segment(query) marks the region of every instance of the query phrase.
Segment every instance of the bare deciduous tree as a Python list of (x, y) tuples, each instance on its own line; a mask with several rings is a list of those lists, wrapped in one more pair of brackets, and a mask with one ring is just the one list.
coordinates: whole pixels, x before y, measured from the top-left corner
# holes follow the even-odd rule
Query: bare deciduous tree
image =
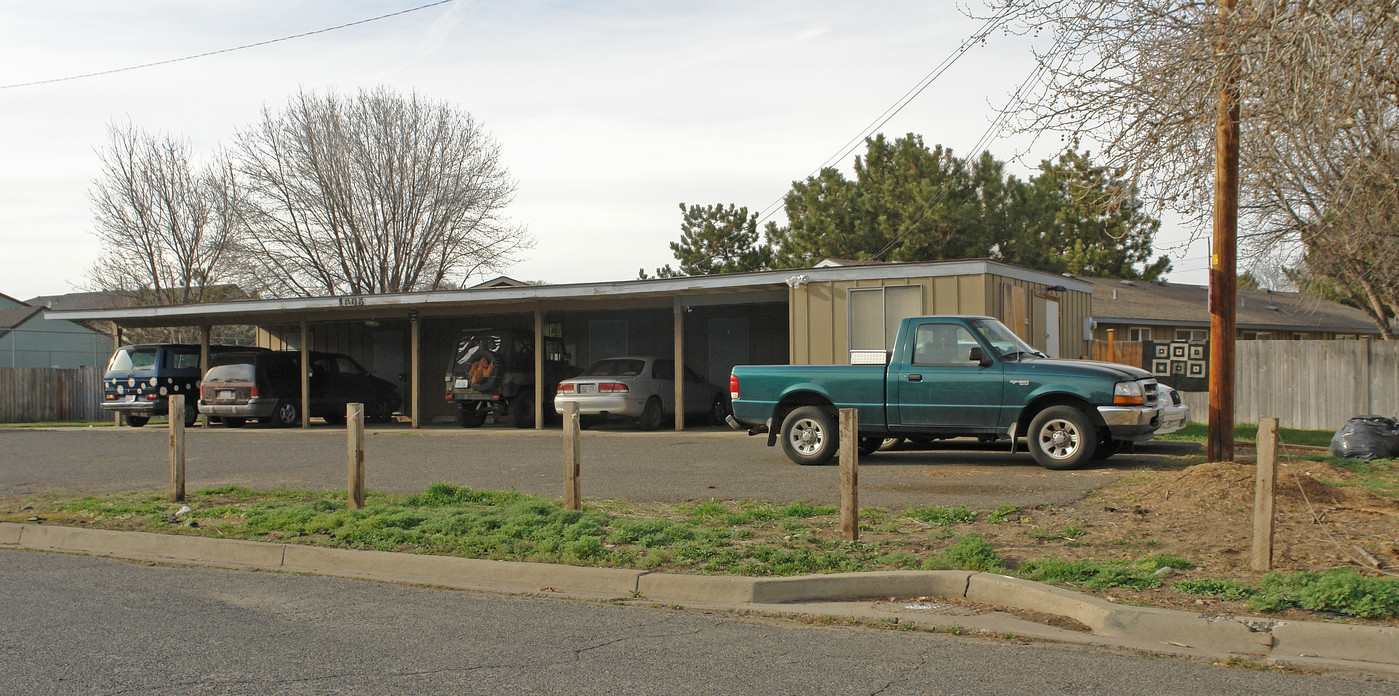
[[(239, 228), (240, 192), (227, 161), (220, 161), (197, 172), (192, 167), (189, 143), (169, 137), (159, 138), (129, 126), (109, 126), (109, 144), (98, 152), (102, 170), (89, 192), (101, 255), (87, 276), (90, 290), (116, 292), (124, 305), (165, 305), (194, 303), (224, 299), (229, 289), (226, 284), (230, 248)], [(143, 338), (190, 338), (167, 333)]]
[(990, 0), (991, 20), (1014, 31), (1051, 35), (1054, 43), (1038, 55), (1041, 79), (1012, 106), (1018, 131), (1060, 131), (1095, 140), (1110, 164), (1127, 170), (1147, 198), (1205, 222), (1213, 195), (1215, 101), (1221, 89), (1225, 58), (1238, 57), (1242, 111), (1241, 210), (1255, 230), (1242, 238), (1253, 240), (1255, 252), (1290, 244), (1331, 252), (1354, 251), (1345, 262), (1319, 264), (1316, 269), (1364, 266), (1372, 250), (1387, 246), (1377, 239), (1331, 244), (1356, 233), (1395, 189), (1394, 151), (1399, 142), (1399, 4), (1391, 0), (1237, 0), (1231, 12), (1215, 0)]
[(456, 286), (477, 272), (498, 271), (514, 260), (514, 253), (533, 245), (525, 230), (505, 223), (501, 213), (514, 194), (514, 184), (500, 160), (498, 146), (469, 115), (449, 106), (379, 88), (353, 95), (298, 93), (280, 113), (265, 109), (260, 123), (239, 135), (237, 146), (239, 170), (250, 193), (244, 251), (258, 260), (255, 277), (262, 281), (261, 289), (273, 295), (365, 294), (403, 292)]

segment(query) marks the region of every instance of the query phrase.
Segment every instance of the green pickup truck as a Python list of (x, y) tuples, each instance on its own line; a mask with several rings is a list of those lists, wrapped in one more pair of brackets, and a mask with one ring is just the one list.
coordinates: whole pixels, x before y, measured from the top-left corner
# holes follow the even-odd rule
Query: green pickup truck
[(768, 446), (779, 442), (786, 456), (800, 465), (827, 464), (837, 452), (837, 408), (857, 408), (861, 453), (873, 453), (886, 438), (935, 439), (976, 436), (984, 441), (1010, 438), (1013, 453), (1021, 437), (1039, 465), (1052, 469), (1071, 469), (1120, 451), (1126, 443), (1149, 440), (1162, 421), (1156, 380), (1143, 369), (1111, 363), (1052, 359), (1030, 347), (996, 319), (982, 316), (927, 316), (902, 320), (890, 355), (875, 350), (868, 365), (734, 366), (730, 381), (732, 409), (729, 425), (753, 434), (768, 432)]

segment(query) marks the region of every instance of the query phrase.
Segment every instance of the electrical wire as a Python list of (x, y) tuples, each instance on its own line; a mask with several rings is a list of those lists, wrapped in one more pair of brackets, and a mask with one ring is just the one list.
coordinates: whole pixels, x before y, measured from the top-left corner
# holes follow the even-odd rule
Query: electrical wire
[(268, 40), (187, 56), (118, 68), (62, 77), (7, 85), (0, 85), (0, 89), (12, 89), (56, 83), (108, 75), (181, 62), (248, 49), (311, 36), (369, 23), (410, 13), (449, 3), (454, 0), (437, 0), (437, 1), (411, 8), (382, 15), (339, 25)]
[[(990, 18), (902, 96), (834, 154), (809, 174), (808, 179), (833, 163), (844, 159), (868, 137), (886, 124), (922, 93), (975, 45), (983, 40), (1000, 22), (1010, 10), (1009, 5), (1002, 13)], [(785, 201), (785, 194), (759, 212), (758, 225), (770, 218)]]

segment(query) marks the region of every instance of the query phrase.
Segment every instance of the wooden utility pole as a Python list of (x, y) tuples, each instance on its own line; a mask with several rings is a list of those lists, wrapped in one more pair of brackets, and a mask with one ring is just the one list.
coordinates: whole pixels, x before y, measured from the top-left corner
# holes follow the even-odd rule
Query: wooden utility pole
[[(1211, 315), (1207, 457), (1209, 461), (1232, 461), (1234, 457), (1234, 397), (1237, 265), (1236, 261), (1240, 134), (1240, 62), (1237, 49), (1232, 40), (1227, 37), (1220, 40), (1219, 49), (1222, 86), (1217, 105), (1215, 167), (1215, 190), (1210, 275), (1209, 311)], [(1220, 0), (1219, 12), (1225, 26), (1234, 23), (1235, 0)]]

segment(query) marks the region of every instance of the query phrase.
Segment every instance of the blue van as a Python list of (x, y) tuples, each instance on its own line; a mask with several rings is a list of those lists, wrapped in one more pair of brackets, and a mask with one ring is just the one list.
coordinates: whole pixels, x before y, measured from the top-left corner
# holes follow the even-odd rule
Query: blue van
[[(186, 425), (192, 425), (198, 416), (197, 402), (199, 393), (201, 347), (197, 344), (138, 344), (118, 348), (111, 358), (104, 374), (101, 408), (105, 411), (125, 414), (127, 424), (134, 427), (144, 426), (152, 416), (168, 415), (168, 397), (173, 394), (185, 394), (184, 419)], [(259, 351), (267, 349), (219, 345), (209, 347), (211, 357), (220, 353), (235, 351)]]

